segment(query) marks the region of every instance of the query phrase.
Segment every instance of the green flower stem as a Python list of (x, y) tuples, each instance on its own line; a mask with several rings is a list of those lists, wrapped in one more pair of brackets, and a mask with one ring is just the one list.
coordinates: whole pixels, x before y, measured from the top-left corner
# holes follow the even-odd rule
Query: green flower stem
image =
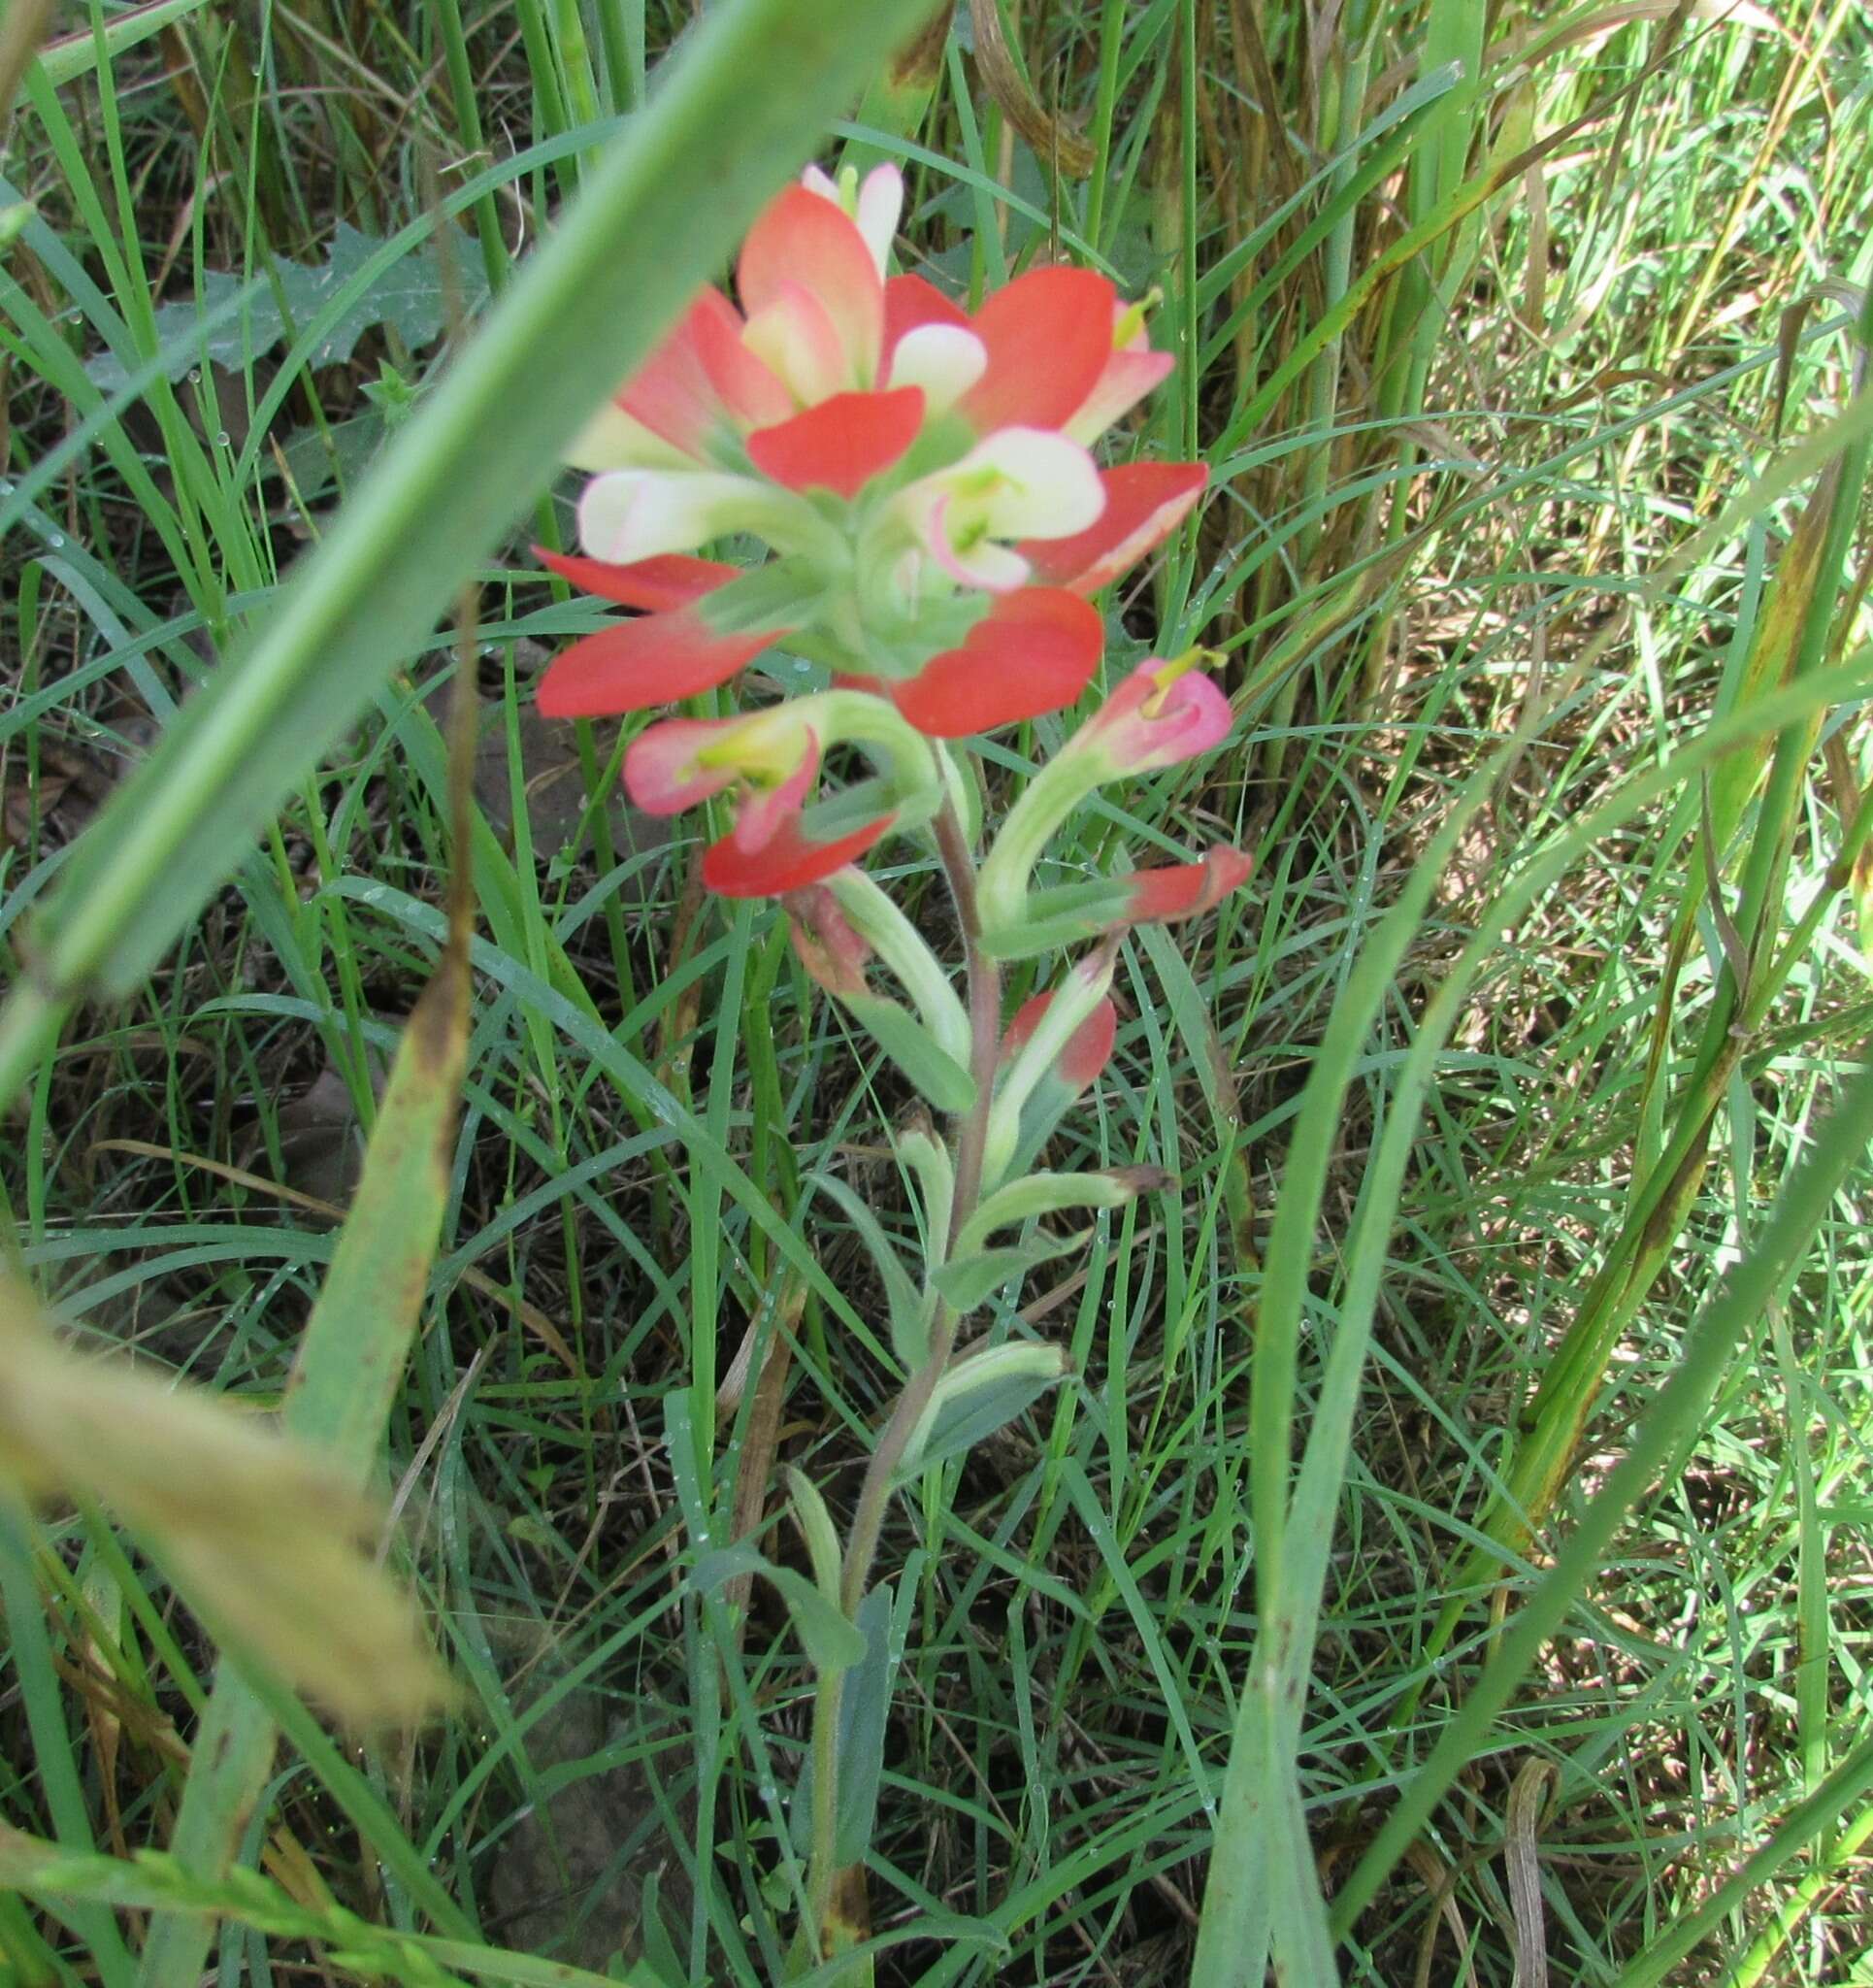
[(852, 743), (864, 746), (900, 791), (907, 796), (943, 788), (943, 776), (936, 747), (883, 698), (867, 690), (828, 690), (800, 703), (810, 711), (811, 720), (825, 743)]
[[(1001, 989), (998, 964), (982, 950), (974, 856), (953, 800), (947, 796), (934, 822), (936, 845), (963, 931), (969, 992), (969, 1066), (975, 1084), (975, 1104), (957, 1125), (955, 1137), (955, 1185), (947, 1242), (950, 1249), (978, 1204), (1001, 1034)], [(954, 1309), (940, 1303), (932, 1322), (927, 1359), (899, 1396), (868, 1464), (846, 1545), (839, 1602), (847, 1618), (856, 1624), (877, 1549), (894, 1476), (952, 1358), (958, 1319)], [(815, 1776), (812, 1859), (807, 1897), (817, 1928), (823, 1926), (836, 1873), (836, 1786), (838, 1763), (837, 1734), (841, 1679), (822, 1677), (815, 1701), (812, 1745)]]
[(983, 1158), (1001, 1044), (1001, 989), (999, 964), (980, 945), (983, 928), (974, 857), (954, 808), (947, 800), (935, 822), (936, 838), (964, 936), (970, 1030), (970, 1070), (977, 1088), (974, 1108), (959, 1128), (950, 1245), (974, 1211), (980, 1197)]
[(811, 1737), (813, 1778), (810, 1856), (807, 1896), (813, 1929), (824, 1927), (838, 1867), (837, 1829), (838, 1796), (838, 1730), (844, 1673), (834, 1671), (819, 1673), (815, 1694)]

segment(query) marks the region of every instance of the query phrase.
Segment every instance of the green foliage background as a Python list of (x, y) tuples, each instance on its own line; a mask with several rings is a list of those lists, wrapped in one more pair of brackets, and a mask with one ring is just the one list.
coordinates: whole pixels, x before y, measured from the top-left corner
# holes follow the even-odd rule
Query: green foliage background
[[(259, 1671), (237, 1672), (263, 1804), (200, 1764), (216, 1659), (159, 1550), (81, 1505), (6, 1522), (0, 1724), (0, 1949), (23, 1982), (341, 1974), (570, 1981), (527, 1949), (602, 1969), (624, 1942), (645, 1979), (776, 1980), (802, 1883), (788, 1814), (811, 1687), (795, 1636), (758, 1589), (744, 1617), (707, 1557), (747, 1530), (784, 1558), (772, 1467), (794, 1463), (840, 1501), (882, 1398), (883, 1300), (832, 1200), (795, 1219), (803, 1176), (830, 1169), (889, 1224), (905, 1206), (879, 1137), (903, 1088), (809, 991), (766, 908), (698, 904), (688, 858), (615, 802), (616, 730), (542, 726), (528, 682), (591, 612), (540, 581), (526, 547), (567, 532), (556, 449), (807, 150), (905, 162), (904, 262), (961, 291), (1064, 252), (1164, 293), (1153, 322), (1180, 367), (1138, 446), (1208, 457), (1216, 494), (1200, 524), (1109, 611), (1109, 668), (1199, 639), (1223, 649), (1240, 728), (1227, 753), (1100, 804), (1069, 865), (1231, 838), (1257, 851), (1258, 878), (1199, 933), (1128, 944), (1119, 1058), (1062, 1134), (1062, 1164), (1168, 1167), (1182, 1191), (1105, 1217), (1088, 1255), (1003, 1303), (1068, 1347), (1084, 1380), (906, 1498), (887, 1545), (900, 1670), (870, 1866), (879, 1973), (891, 1979), (1199, 1980), (1414, 1981), (1851, 1980), (1866, 1963), (1867, 957), (1865, 357), (1873, 38), (1856, 7), (1131, 0), (961, 7), (884, 71), (922, 6), (507, 0), (488, 8), (170, 0), (152, 13), (65, 6), (19, 91), (4, 169), (0, 865), (8, 1250), (77, 1334), (262, 1410), (278, 1406), (300, 1344), (389, 1348), (393, 1307), (345, 1300), (353, 1338), (310, 1333), (367, 1137), (407, 1123), (389, 1060), (444, 948), (445, 878), (475, 886), (461, 1112), (424, 1215), (441, 1233), (368, 1429), (311, 1428), (369, 1464), (465, 1703), (411, 1740), (340, 1743)], [(480, 724), (468, 826), (452, 825), (442, 723), (451, 601), (470, 580)], [(1046, 726), (984, 749), (1004, 796), (1053, 740)], [(940, 933), (933, 879), (905, 862), (892, 885)]]

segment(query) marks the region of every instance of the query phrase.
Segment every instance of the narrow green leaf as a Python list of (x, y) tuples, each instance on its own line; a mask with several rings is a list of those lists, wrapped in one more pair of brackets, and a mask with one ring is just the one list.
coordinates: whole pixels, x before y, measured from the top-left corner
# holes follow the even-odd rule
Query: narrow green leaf
[(783, 1599), (809, 1662), (821, 1676), (843, 1673), (861, 1661), (867, 1651), (864, 1636), (811, 1581), (793, 1570), (775, 1565), (751, 1544), (745, 1541), (700, 1556), (691, 1579), (699, 1593), (714, 1594), (736, 1577), (754, 1574), (767, 1580)]
[(1084, 1231), (1069, 1237), (1038, 1236), (1027, 1242), (987, 1248), (955, 1257), (933, 1273), (932, 1284), (959, 1314), (969, 1314), (1003, 1286), (1038, 1265), (1083, 1249), (1092, 1232)]
[[(1873, 1112), (1873, 1044), (1866, 1046), (1858, 1073), (1841, 1087), (1837, 1105), (1815, 1135), (1800, 1168), (1791, 1176), (1755, 1248), (1735, 1268), (1689, 1332), (1679, 1357), (1617, 1464), (1592, 1498), (1538, 1586), (1500, 1633), (1480, 1676), (1333, 1902), (1335, 1930), (1348, 1928), (1424, 1826), (1446, 1788), (1485, 1745), (1488, 1733), (1545, 1641), (1555, 1634), (1604, 1561), (1626, 1514), (1653, 1486), (1661, 1461), (1678, 1453), (1709, 1404), (1738, 1342), (1786, 1292), (1843, 1181), (1864, 1158)], [(1835, 1805), (1832, 1789), (1802, 1806), (1824, 1824)], [(1869, 1773), (1865, 1749), (1843, 1766), (1857, 1784)]]
[[(205, 6), (207, 0), (151, 0), (149, 5), (134, 8), (108, 19), (103, 26), (102, 45), (105, 58), (113, 62), (123, 53)], [(45, 79), (56, 88), (93, 73), (99, 60), (99, 37), (88, 29), (49, 43), (36, 59)]]
[(61, 1846), (9, 1828), (0, 1839), (0, 1886), (39, 1900), (84, 1902), (126, 1911), (185, 1911), (210, 1923), (223, 1918), (282, 1938), (314, 1941), (360, 1956), (360, 1972), (410, 1982), (412, 1988), (435, 1988), (438, 1967), (522, 1988), (663, 1988), (656, 1976), (635, 1966), (603, 1975), (563, 1963), (501, 1948), (472, 1938), (428, 1937), (376, 1926), (341, 1906), (314, 1907), (300, 1903), (261, 1872), (243, 1869), (212, 1882), (193, 1876), (173, 1856), (147, 1850), (130, 1859), (71, 1854)]
[[(356, 1197), (300, 1347), (281, 1413), (285, 1428), (333, 1460), (343, 1478), (361, 1485), (374, 1464), (418, 1322), (447, 1198), (449, 1149), (459, 1103), (467, 1042), (468, 966), (447, 952), (406, 1027), (367, 1153)], [(252, 1687), (238, 1672), (223, 1666), (204, 1714), (170, 1846), (185, 1868), (202, 1878), (219, 1877), (229, 1867), (265, 1781), (276, 1743), (275, 1726)], [(210, 1931), (202, 1920), (170, 1915), (156, 1920), (146, 1942), (139, 1976), (145, 1988), (176, 1988), (200, 1976)]]
[[(871, 1589), (859, 1608), (857, 1625), (866, 1641), (866, 1655), (844, 1674), (839, 1702), (835, 1855), (840, 1868), (862, 1862), (870, 1846), (882, 1774), (886, 1723), (898, 1663), (892, 1656), (893, 1645), (902, 1646), (906, 1623), (894, 1620), (893, 1585), (882, 1582)], [(813, 1763), (810, 1749), (805, 1755), (790, 1805), (790, 1823), (796, 1850), (804, 1859), (810, 1852)], [(907, 1577), (898, 1585), (906, 1616), (915, 1595), (915, 1583)]]
[(1042, 1172), (1012, 1180), (985, 1200), (958, 1237), (958, 1251), (967, 1252), (979, 1246), (995, 1231), (1042, 1215), (1075, 1208), (1105, 1209), (1121, 1207), (1141, 1194), (1160, 1191), (1174, 1184), (1174, 1176), (1152, 1165), (1075, 1173)]
[(929, 1305), (871, 1209), (846, 1183), (830, 1175), (812, 1175), (805, 1185), (825, 1192), (840, 1207), (854, 1226), (879, 1273), (885, 1286), (893, 1348), (907, 1372), (916, 1372), (928, 1354)]
[(837, 1531), (819, 1489), (795, 1466), (785, 1465), (783, 1474), (819, 1589), (829, 1600), (836, 1602), (839, 1591), (840, 1554)]
[(905, 1009), (884, 997), (870, 994), (845, 996), (841, 1003), (871, 1035), (905, 1077), (934, 1107), (949, 1115), (965, 1115), (974, 1104), (975, 1084), (967, 1070), (939, 1046), (921, 1022)]
[(927, 1120), (908, 1126), (897, 1133), (892, 1143), (901, 1163), (915, 1176), (922, 1206), (926, 1253), (932, 1261), (940, 1260), (947, 1243), (952, 1216), (955, 1181), (954, 1165), (950, 1151)]
[(965, 1356), (946, 1372), (908, 1442), (898, 1474), (903, 1480), (969, 1448), (1023, 1412), (1071, 1372), (1071, 1362), (1062, 1347), (1018, 1340)]

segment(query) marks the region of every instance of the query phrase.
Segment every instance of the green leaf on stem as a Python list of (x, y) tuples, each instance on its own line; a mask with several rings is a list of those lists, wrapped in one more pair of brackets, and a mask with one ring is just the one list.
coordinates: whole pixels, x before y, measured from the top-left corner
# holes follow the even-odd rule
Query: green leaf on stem
[(955, 1169), (950, 1151), (927, 1118), (920, 1116), (918, 1121), (898, 1131), (893, 1140), (894, 1148), (901, 1163), (915, 1176), (922, 1206), (926, 1258), (932, 1262), (941, 1261), (951, 1227), (955, 1183)]
[(1077, 1251), (1086, 1245), (1092, 1231), (1082, 1231), (1066, 1238), (1042, 1234), (1026, 1242), (983, 1249), (958, 1256), (932, 1274), (932, 1284), (959, 1314), (966, 1314), (982, 1305), (990, 1296), (1035, 1266)]
[(1143, 1193), (1162, 1191), (1175, 1184), (1175, 1176), (1155, 1166), (1138, 1166), (1078, 1173), (1041, 1172), (1009, 1181), (983, 1202), (958, 1237), (959, 1249), (966, 1252), (978, 1247), (992, 1233), (1040, 1215), (1075, 1208), (1109, 1209), (1121, 1207)]
[(920, 1021), (901, 1006), (885, 997), (867, 994), (846, 996), (843, 1005), (877, 1042), (891, 1060), (931, 1104), (948, 1115), (964, 1115), (973, 1107), (976, 1086), (967, 1070), (937, 1044)]
[(997, 924), (982, 934), (982, 950), (1000, 961), (1016, 961), (1073, 946), (1106, 932), (1123, 918), (1131, 900), (1131, 886), (1124, 879), (1072, 885), (1031, 893), (1025, 916)]
[(928, 1356), (930, 1306), (904, 1264), (903, 1259), (869, 1207), (847, 1184), (829, 1175), (813, 1175), (805, 1185), (826, 1191), (847, 1214), (878, 1270), (885, 1286), (893, 1348), (907, 1372), (915, 1372)]
[(845, 1673), (865, 1656), (866, 1646), (862, 1633), (807, 1578), (793, 1570), (775, 1565), (749, 1542), (745, 1541), (703, 1555), (698, 1559), (691, 1581), (699, 1593), (713, 1594), (740, 1575), (760, 1575), (781, 1596), (810, 1665), (821, 1677)]
[(805, 1542), (816, 1584), (829, 1600), (838, 1601), (840, 1576), (840, 1550), (835, 1526), (818, 1488), (799, 1469), (787, 1464), (782, 1471), (793, 1505), (796, 1521)]
[[(841, 1868), (861, 1862), (870, 1846), (881, 1780), (886, 1724), (899, 1661), (892, 1655), (894, 1643), (901, 1647), (906, 1622), (894, 1623), (894, 1592), (891, 1583), (880, 1583), (869, 1592), (860, 1607), (856, 1625), (866, 1640), (866, 1655), (846, 1673), (839, 1699), (835, 1854)], [(805, 1858), (810, 1850), (812, 1800), (812, 1755), (807, 1752), (791, 1803), (792, 1833), (798, 1853)], [(906, 1616), (917, 1588), (913, 1579), (900, 1583)]]
[(909, 1441), (898, 1472), (900, 1481), (969, 1448), (1018, 1416), (1073, 1370), (1063, 1347), (1018, 1340), (964, 1356), (943, 1375)]

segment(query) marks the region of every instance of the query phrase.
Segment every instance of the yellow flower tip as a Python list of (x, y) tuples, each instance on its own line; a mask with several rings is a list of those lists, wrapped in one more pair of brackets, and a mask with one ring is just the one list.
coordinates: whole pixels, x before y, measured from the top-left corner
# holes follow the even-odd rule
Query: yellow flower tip
[(837, 182), (840, 205), (848, 216), (857, 214), (860, 181), (857, 166), (845, 163), (838, 171)]
[(1161, 287), (1154, 285), (1144, 296), (1135, 302), (1115, 320), (1113, 344), (1115, 349), (1123, 349), (1141, 332), (1151, 312), (1163, 302), (1164, 293)]
[(1154, 688), (1141, 708), (1146, 718), (1155, 718), (1161, 714), (1171, 685), (1191, 671), (1207, 669), (1224, 661), (1222, 652), (1195, 646), (1176, 657), (1163, 661), (1152, 674)]
[(756, 786), (777, 786), (796, 772), (801, 760), (802, 737), (792, 714), (781, 711), (757, 714), (698, 749), (691, 765), (702, 770), (730, 769)]

